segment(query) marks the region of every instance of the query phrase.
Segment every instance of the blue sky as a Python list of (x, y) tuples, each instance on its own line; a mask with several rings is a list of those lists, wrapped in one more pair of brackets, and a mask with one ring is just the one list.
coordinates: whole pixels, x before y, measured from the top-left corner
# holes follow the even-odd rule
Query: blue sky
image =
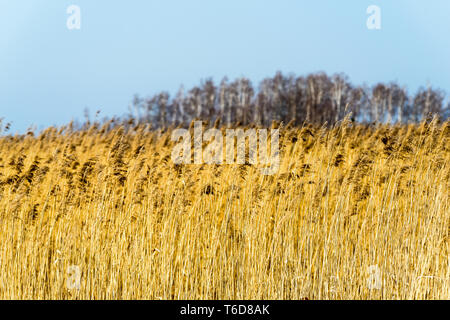
[[(429, 83), (450, 93), (450, 0), (343, 0), (281, 0), (273, 1), (251, 0), (163, 0), (131, 0), (127, 1), (89, 0), (0, 0), (0, 116), (13, 123), (13, 132), (21, 132), (34, 123), (39, 130), (49, 125), (61, 125), (73, 119), (83, 119), (83, 110), (88, 107), (92, 114), (99, 109), (108, 116), (125, 114), (135, 92), (146, 97), (164, 89), (174, 94), (182, 83), (187, 89), (209, 76), (218, 81), (224, 76), (231, 78), (246, 76), (255, 84), (265, 77), (274, 75), (277, 70), (300, 75), (323, 70), (328, 73), (345, 72), (353, 83), (368, 83), (397, 81), (413, 92), (420, 86)], [(382, 30), (367, 30), (367, 7), (374, 4), (381, 8)], [(67, 30), (67, 7), (74, 4), (81, 8), (81, 30)]]

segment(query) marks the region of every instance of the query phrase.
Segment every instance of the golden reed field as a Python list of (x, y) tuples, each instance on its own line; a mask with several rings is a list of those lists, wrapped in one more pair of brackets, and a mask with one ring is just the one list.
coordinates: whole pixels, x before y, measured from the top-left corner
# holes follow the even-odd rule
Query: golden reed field
[(74, 131), (71, 127), (51, 128), (35, 135), (0, 137), (0, 299), (450, 299), (450, 210), (449, 201), (450, 179), (450, 122), (440, 123), (437, 119), (417, 125), (390, 126), (353, 124), (347, 120), (332, 128), (309, 125), (297, 128), (286, 126), (280, 128), (281, 168), (275, 175), (265, 176), (254, 165), (175, 165), (171, 159), (172, 148), (171, 130), (153, 130), (146, 126), (120, 127), (108, 123)]

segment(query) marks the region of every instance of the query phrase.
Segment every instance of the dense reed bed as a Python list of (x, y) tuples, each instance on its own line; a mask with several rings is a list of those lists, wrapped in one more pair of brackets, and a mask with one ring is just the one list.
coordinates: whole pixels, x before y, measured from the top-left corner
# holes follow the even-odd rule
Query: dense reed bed
[[(450, 124), (433, 121), (418, 125), (386, 126), (367, 126), (344, 121), (332, 128), (307, 125), (300, 127), (281, 126), (281, 168), (274, 176), (264, 176), (254, 165), (175, 165), (172, 160), (171, 130), (151, 130), (148, 126), (118, 127), (110, 123), (73, 131), (69, 126), (62, 128), (50, 128), (37, 135), (0, 137), (0, 299), (405, 299), (449, 299), (450, 285), (450, 212), (449, 201), (450, 179)], [(79, 286), (69, 286), (73, 265), (80, 269)]]

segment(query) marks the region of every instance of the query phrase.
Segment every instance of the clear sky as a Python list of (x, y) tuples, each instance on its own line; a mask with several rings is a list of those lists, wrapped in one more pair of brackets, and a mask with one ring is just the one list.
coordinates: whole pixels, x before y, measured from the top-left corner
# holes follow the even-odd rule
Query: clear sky
[[(253, 0), (143, 0), (114, 1), (108, 0), (0, 0), (0, 116), (13, 123), (13, 131), (23, 131), (33, 123), (39, 130), (48, 125), (68, 123), (71, 119), (83, 119), (83, 110), (88, 107), (92, 113), (99, 109), (108, 116), (125, 114), (135, 92), (146, 97), (164, 89), (174, 94), (182, 83), (187, 89), (209, 76), (218, 82), (224, 76), (231, 78), (246, 76), (255, 84), (265, 77), (274, 75), (277, 70), (300, 75), (323, 70), (328, 73), (345, 72), (353, 83), (368, 83), (397, 81), (413, 92), (420, 86), (429, 83), (450, 93), (450, 0), (313, 0), (279, 0), (275, 1)], [(66, 26), (68, 6), (73, 4), (81, 7), (81, 30), (69, 30)], [(381, 8), (381, 30), (367, 30), (367, 7), (373, 4)]]

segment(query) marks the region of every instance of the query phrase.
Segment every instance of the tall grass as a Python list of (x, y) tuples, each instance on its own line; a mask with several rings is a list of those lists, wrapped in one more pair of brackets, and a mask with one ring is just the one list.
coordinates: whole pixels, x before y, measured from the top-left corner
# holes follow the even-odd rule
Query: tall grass
[[(0, 137), (0, 299), (385, 299), (450, 299), (449, 237), (450, 227), (449, 193), (450, 187), (450, 124), (433, 122), (417, 125), (368, 127), (345, 122), (332, 128), (309, 126), (298, 128), (283, 127), (281, 133), (282, 169), (274, 176), (262, 176), (257, 167), (245, 165), (174, 165), (171, 159), (172, 147), (171, 130), (153, 131), (144, 126), (127, 129), (120, 127), (96, 126), (80, 131), (50, 128), (38, 135)], [(80, 289), (67, 287), (69, 266), (78, 266), (81, 272)]]

